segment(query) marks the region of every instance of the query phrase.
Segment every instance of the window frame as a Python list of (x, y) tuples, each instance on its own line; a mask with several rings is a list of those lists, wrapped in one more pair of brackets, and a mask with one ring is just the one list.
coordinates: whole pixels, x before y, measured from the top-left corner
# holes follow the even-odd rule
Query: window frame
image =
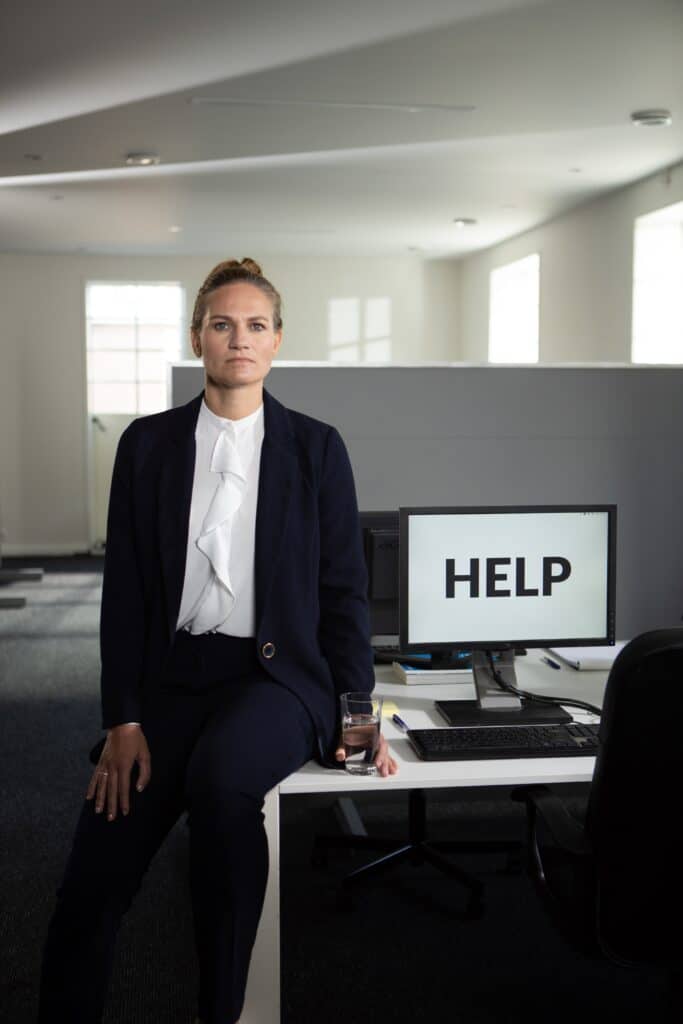
[[(139, 327), (152, 326), (177, 326), (178, 332), (178, 346), (175, 354), (166, 360), (167, 366), (175, 361), (183, 358), (184, 337), (187, 319), (187, 298), (185, 286), (181, 280), (117, 279), (84, 279), (84, 308), (86, 402), (89, 415), (124, 415), (136, 417), (169, 408), (170, 399), (167, 375), (163, 409), (141, 408), (141, 393), (140, 384), (164, 382), (154, 378), (140, 378), (140, 354), (162, 351), (139, 345)], [(178, 289), (179, 309), (178, 319), (168, 324), (160, 324), (135, 318), (108, 321), (91, 317), (89, 309), (89, 291), (96, 286), (110, 288), (169, 287)], [(135, 411), (116, 409), (96, 409), (91, 401), (91, 381), (97, 380), (90, 375), (90, 354), (95, 351), (106, 352), (125, 352), (133, 355), (135, 367), (135, 375), (132, 382), (134, 386)], [(134, 346), (119, 348), (99, 348), (91, 347), (91, 326), (97, 324), (103, 325), (109, 322), (113, 325), (131, 327), (134, 333)], [(114, 382), (117, 378), (106, 378)]]
[[(537, 365), (540, 361), (541, 283), (541, 248), (493, 267), (489, 272), (488, 332), (487, 345), (487, 362), (492, 365)], [(499, 310), (494, 309), (495, 294), (494, 289), (494, 275), (531, 260), (535, 262), (536, 269), (535, 276), (535, 340), (535, 355), (533, 359), (523, 358), (501, 358), (492, 356), (492, 349), (494, 342), (493, 336), (494, 327), (498, 319)]]

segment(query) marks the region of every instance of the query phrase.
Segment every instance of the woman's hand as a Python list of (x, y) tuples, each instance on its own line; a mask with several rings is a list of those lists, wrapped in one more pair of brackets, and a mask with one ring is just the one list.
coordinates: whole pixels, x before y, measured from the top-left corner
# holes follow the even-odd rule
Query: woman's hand
[(139, 766), (139, 775), (136, 788), (141, 793), (151, 778), (151, 761), (149, 749), (141, 727), (136, 724), (123, 724), (110, 729), (97, 766), (91, 778), (86, 795), (86, 801), (95, 798), (95, 813), (102, 813), (106, 804), (108, 821), (112, 821), (116, 818), (119, 807), (125, 817), (130, 811), (130, 793), (131, 771), (136, 760)]
[[(391, 775), (398, 773), (398, 766), (396, 762), (389, 752), (389, 748), (385, 738), (380, 732), (378, 751), (375, 758), (374, 763), (378, 770), (379, 774), (385, 777)], [(335, 753), (335, 759), (339, 762), (345, 761), (345, 753), (343, 745), (340, 739), (339, 745)]]

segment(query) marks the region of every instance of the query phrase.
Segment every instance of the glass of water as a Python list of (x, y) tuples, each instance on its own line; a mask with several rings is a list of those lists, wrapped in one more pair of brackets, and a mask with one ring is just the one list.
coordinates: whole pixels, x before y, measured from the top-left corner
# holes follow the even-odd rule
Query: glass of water
[(342, 741), (345, 753), (345, 768), (347, 772), (357, 775), (373, 775), (378, 773), (374, 761), (378, 750), (382, 711), (382, 698), (361, 692), (341, 694), (341, 705)]

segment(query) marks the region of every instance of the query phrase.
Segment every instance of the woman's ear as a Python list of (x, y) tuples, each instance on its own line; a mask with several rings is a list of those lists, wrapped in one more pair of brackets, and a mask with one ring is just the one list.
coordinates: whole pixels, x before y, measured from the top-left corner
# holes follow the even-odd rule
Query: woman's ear
[(197, 358), (201, 357), (201, 345), (198, 333), (193, 331), (191, 334), (191, 346), (194, 353)]

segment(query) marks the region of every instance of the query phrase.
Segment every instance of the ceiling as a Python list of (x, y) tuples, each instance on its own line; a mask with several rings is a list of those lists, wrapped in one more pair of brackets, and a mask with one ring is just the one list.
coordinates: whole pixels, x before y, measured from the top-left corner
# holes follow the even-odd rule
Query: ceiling
[[(51, 6), (15, 0), (0, 22), (0, 250), (126, 253), (264, 253), (422, 254), (427, 257), (455, 257), (513, 236), (591, 198), (683, 160), (683, 0), (420, 0), (263, 0), (258, 5), (221, 0), (88, 0), (63, 0)], [(628, 120), (632, 110), (666, 107), (674, 114), (670, 128), (636, 128)], [(161, 157), (157, 167), (126, 168), (125, 154), (151, 150)], [(458, 229), (457, 217), (473, 218), (477, 224)]]

